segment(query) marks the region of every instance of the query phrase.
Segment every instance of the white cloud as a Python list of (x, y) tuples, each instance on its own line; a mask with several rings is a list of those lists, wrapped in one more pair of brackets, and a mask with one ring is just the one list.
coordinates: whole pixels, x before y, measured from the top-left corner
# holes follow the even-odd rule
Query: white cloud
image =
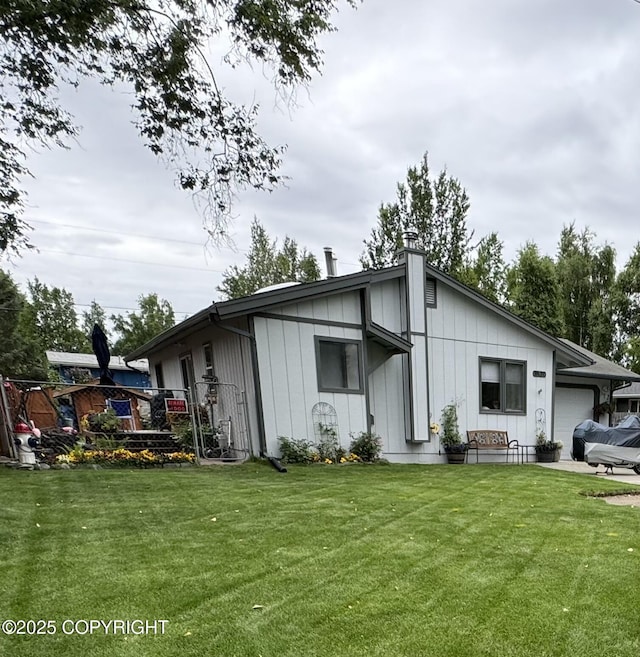
[[(366, 0), (357, 12), (343, 8), (337, 19), (339, 31), (323, 38), (325, 73), (297, 95), (298, 107), (290, 112), (283, 101), (277, 101), (267, 73), (242, 69), (222, 73), (223, 84), (234, 97), (261, 103), (260, 128), (271, 143), (288, 143), (282, 172), (291, 177), (287, 186), (271, 194), (242, 193), (232, 234), (240, 250), (249, 247), (249, 225), (255, 213), (274, 237), (287, 234), (314, 251), (322, 263), (322, 246), (334, 246), (341, 274), (356, 270), (362, 243), (374, 225), (378, 204), (393, 200), (396, 184), (427, 149), (434, 173), (444, 166), (467, 188), (471, 201), (469, 223), (477, 237), (497, 229), (511, 258), (528, 238), (537, 241), (544, 252), (553, 254), (563, 222), (592, 227), (600, 241), (614, 244), (623, 262), (632, 250), (636, 208), (640, 205), (640, 172), (636, 162), (640, 137), (640, 91), (635, 83), (640, 69), (640, 6), (626, 0), (539, 0), (495, 0), (480, 4), (473, 0), (417, 2), (413, 0)], [(9, 268), (21, 284), (37, 275), (43, 282), (68, 288), (80, 303), (133, 307), (139, 294), (156, 291), (178, 310), (191, 313), (211, 303), (225, 267), (243, 262), (244, 252), (206, 249), (201, 216), (189, 197), (175, 188), (171, 174), (145, 150), (131, 125), (128, 94), (89, 84), (80, 92), (66, 95), (84, 131), (71, 151), (43, 152), (30, 163), (37, 179), (28, 182), (34, 242), (42, 253), (28, 254)], [(61, 224), (97, 229), (104, 232), (68, 228)]]

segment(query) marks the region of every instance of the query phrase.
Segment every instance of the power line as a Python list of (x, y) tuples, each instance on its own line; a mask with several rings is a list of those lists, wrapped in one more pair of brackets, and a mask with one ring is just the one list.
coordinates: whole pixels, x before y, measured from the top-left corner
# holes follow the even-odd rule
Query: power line
[(119, 258), (115, 258), (110, 256), (102, 256), (90, 254), (84, 254), (46, 249), (39, 249), (39, 252), (59, 255), (81, 257), (93, 259), (108, 260), (112, 262), (121, 262), (139, 265), (147, 266), (171, 268), (205, 272), (212, 273), (218, 273), (223, 274), (224, 270), (219, 270), (204, 268), (192, 267), (181, 265), (174, 265), (159, 263), (143, 262), (135, 260)]
[[(190, 245), (204, 247), (204, 243), (158, 236), (152, 235), (137, 234), (128, 232), (125, 234), (120, 231), (110, 230), (99, 228), (89, 227), (43, 220), (30, 219), (30, 223), (37, 223), (80, 230), (96, 232), (107, 234), (145, 239)], [(242, 249), (225, 246), (218, 247), (234, 251), (245, 252), (249, 251), (246, 249)]]

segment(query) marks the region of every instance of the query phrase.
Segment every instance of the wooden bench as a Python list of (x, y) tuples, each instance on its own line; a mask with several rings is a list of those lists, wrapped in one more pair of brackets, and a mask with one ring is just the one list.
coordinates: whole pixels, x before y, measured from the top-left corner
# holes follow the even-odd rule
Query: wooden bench
[(510, 452), (514, 454), (516, 463), (518, 460), (520, 446), (517, 440), (509, 440), (507, 431), (497, 430), (472, 430), (467, 432), (468, 451), (476, 450), (476, 462), (479, 462), (479, 454), (506, 454), (506, 461), (508, 464)]

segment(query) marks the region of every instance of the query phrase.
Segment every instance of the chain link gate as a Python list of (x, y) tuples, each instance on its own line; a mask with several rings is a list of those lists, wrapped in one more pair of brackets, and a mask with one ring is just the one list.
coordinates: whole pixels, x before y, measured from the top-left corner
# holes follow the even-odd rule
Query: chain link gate
[(227, 461), (237, 461), (244, 460), (252, 455), (251, 439), (249, 430), (248, 413), (245, 393), (235, 384), (214, 380), (207, 382), (196, 383), (197, 409), (195, 417), (197, 453), (199, 457)]

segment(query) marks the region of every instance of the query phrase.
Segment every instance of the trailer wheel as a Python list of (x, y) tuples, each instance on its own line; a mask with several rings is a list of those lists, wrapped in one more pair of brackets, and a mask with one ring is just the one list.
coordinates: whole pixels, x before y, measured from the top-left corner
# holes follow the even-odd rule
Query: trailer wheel
[(633, 468), (634, 472), (639, 475), (640, 475), (640, 464), (633, 466)]

